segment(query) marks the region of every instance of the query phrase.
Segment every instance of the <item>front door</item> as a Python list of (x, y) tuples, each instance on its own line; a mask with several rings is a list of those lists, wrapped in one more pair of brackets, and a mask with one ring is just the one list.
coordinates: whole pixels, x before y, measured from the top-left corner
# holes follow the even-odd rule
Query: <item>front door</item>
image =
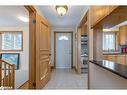
[(72, 51), (71, 44), (72, 46), (71, 41), (72, 43), (71, 35), (72, 37), (71, 33), (56, 33), (56, 68), (71, 68), (72, 66), (72, 58), (71, 60), (72, 56)]
[(40, 89), (40, 88), (44, 87), (50, 78), (50, 44), (49, 40), (50, 42), (49, 37), (50, 37), (49, 32), (49, 26), (47, 22), (47, 21), (37, 14), (36, 15), (36, 38), (35, 36), (36, 40), (35, 42), (36, 42), (35, 46), (36, 44), (36, 63), (35, 67), (36, 65), (36, 71), (35, 69), (36, 73), (35, 79), (36, 85), (36, 89)]

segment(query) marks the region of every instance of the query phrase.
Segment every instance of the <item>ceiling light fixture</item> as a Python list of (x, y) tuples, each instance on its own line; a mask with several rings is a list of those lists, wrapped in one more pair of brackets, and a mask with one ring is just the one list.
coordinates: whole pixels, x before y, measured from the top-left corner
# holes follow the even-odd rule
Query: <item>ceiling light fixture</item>
[(20, 16), (18, 17), (21, 21), (25, 22), (29, 22), (29, 19), (26, 17)]
[(61, 16), (65, 15), (68, 10), (68, 6), (66, 5), (56, 5), (56, 7), (55, 7), (58, 14)]

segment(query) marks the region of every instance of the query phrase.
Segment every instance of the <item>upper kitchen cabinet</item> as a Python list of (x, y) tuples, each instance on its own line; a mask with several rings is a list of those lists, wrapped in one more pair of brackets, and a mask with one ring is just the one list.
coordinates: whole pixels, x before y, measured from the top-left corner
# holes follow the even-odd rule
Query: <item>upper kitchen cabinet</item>
[(118, 7), (119, 6), (109, 6), (109, 13), (110, 13)]
[(91, 12), (90, 11), (91, 15), (91, 23), (92, 27), (105, 17), (108, 13), (108, 7), (106, 6), (92, 6), (90, 10)]
[(117, 6), (92, 6), (90, 7), (90, 11), (91, 25), (92, 27), (102, 20), (103, 18), (110, 14), (113, 10), (117, 8)]
[(120, 33), (119, 31), (120, 41), (120, 45), (127, 45), (127, 25), (123, 26), (120, 26), (119, 29)]

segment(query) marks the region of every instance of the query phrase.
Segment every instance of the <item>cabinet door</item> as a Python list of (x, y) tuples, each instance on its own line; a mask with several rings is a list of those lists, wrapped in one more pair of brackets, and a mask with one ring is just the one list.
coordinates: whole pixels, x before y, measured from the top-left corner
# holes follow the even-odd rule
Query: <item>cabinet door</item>
[(118, 7), (119, 6), (109, 6), (109, 14)]
[(125, 65), (127, 65), (127, 54), (125, 57)]
[(120, 45), (127, 45), (127, 24), (126, 26), (122, 26), (119, 28), (120, 34)]
[(117, 55), (117, 59), (116, 62), (120, 64), (125, 64), (126, 60), (125, 59), (125, 55)]
[(108, 60), (111, 61), (116, 62), (116, 55), (108, 55)]
[(101, 20), (107, 15), (108, 15), (109, 11), (108, 13), (109, 9), (109, 7), (107, 6), (92, 6), (91, 9), (91, 18), (92, 22), (91, 20), (92, 27), (93, 26), (99, 22)]
[(108, 60), (108, 56), (107, 55), (103, 55), (103, 60)]

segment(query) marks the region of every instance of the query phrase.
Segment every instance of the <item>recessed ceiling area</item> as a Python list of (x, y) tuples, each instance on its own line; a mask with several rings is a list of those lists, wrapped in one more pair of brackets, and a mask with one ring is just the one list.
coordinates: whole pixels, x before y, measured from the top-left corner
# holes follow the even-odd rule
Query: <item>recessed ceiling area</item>
[(24, 22), (19, 19), (18, 17), (30, 18), (29, 17), (29, 13), (25, 8), (24, 6), (0, 6), (0, 27), (4, 27), (8, 26), (6, 27), (11, 26), (23, 26), (23, 27), (29, 24), (27, 23), (29, 22)]
[(125, 21), (117, 25), (112, 27), (113, 28), (106, 29), (104, 29), (102, 30), (106, 32), (107, 31), (119, 31), (119, 27), (122, 26), (123, 26), (127, 25), (127, 21)]
[(48, 21), (51, 26), (74, 26), (78, 25), (81, 19), (87, 10), (88, 8), (88, 6), (68, 6), (68, 10), (66, 14), (64, 16), (60, 16), (56, 11), (55, 6), (36, 6), (37, 8), (41, 13)]

